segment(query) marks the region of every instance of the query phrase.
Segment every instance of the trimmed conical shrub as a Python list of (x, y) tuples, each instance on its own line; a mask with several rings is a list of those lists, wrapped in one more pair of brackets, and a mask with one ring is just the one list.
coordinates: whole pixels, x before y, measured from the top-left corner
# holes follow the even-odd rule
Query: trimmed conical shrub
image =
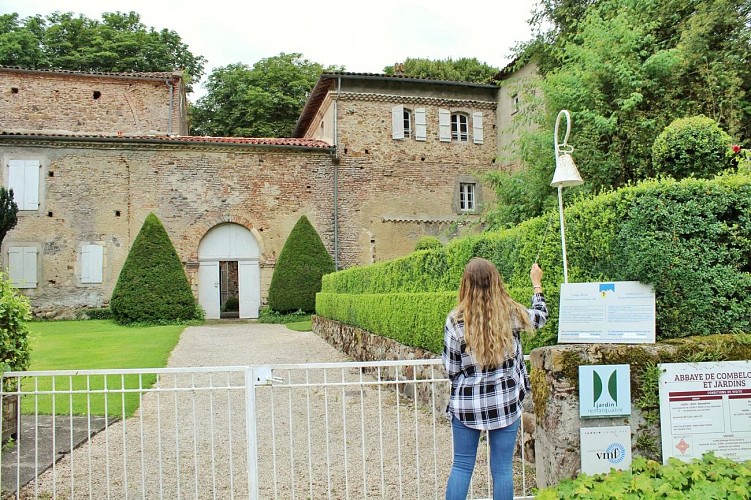
[(159, 219), (152, 213), (146, 219), (132, 246), (121, 271), (110, 301), (110, 307), (113, 317), (118, 323), (125, 324), (139, 322), (168, 322), (195, 319), (197, 310), (196, 303), (182, 265), (166, 231)]
[(302, 216), (292, 230), (278, 258), (269, 289), (269, 308), (276, 312), (285, 313), (298, 311), (311, 312), (315, 310), (315, 294), (321, 290), (321, 276), (335, 271), (334, 262), (324, 246), (318, 234), (311, 224), (306, 216)]

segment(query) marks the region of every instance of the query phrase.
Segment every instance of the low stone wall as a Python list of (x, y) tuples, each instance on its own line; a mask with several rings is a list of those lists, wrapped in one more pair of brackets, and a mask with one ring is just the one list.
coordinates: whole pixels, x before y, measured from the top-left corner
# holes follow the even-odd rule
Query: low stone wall
[[(585, 427), (630, 426), (632, 438), (632, 454), (662, 461), (657, 364), (668, 363), (750, 359), (751, 345), (746, 345), (733, 335), (713, 335), (713, 336), (679, 339), (648, 345), (596, 344), (558, 345), (535, 349), (530, 353), (532, 389), (537, 430), (535, 434), (535, 462), (538, 487), (552, 486), (564, 479), (576, 476), (580, 470), (580, 428)], [(579, 365), (611, 365), (630, 364), (631, 388), (631, 415), (627, 417), (579, 418), (578, 369)]]
[[(357, 361), (411, 360), (422, 359), (434, 359), (441, 355), (419, 348), (406, 346), (386, 337), (374, 334), (363, 329), (318, 316), (313, 316), (312, 327), (314, 332), (334, 347)], [(535, 420), (532, 405), (532, 398), (527, 398), (524, 402), (524, 412), (523, 416), (524, 434), (521, 441), (524, 447), (525, 459), (530, 462), (534, 462), (534, 442), (533, 435), (535, 427)], [(416, 400), (421, 405), (430, 406), (432, 400), (431, 393), (428, 387), (418, 386), (416, 395), (413, 384), (405, 384), (402, 388), (402, 393), (406, 396)], [(447, 383), (439, 389), (435, 401), (435, 410), (441, 412), (445, 411), (451, 386)], [(426, 369), (418, 369), (417, 374), (410, 370), (404, 375), (408, 378), (427, 379), (434, 378), (430, 368)]]

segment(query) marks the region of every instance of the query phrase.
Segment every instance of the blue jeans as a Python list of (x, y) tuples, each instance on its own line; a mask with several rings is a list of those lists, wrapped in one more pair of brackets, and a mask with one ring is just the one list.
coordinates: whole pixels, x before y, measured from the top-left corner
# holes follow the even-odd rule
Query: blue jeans
[[(467, 496), (476, 459), (478, 444), (481, 431), (467, 427), (456, 418), (452, 417), (453, 451), (454, 449), (453, 463), (446, 490), (446, 500), (464, 500)], [(521, 418), (506, 427), (488, 431), (488, 436), (490, 448), (490, 466), (493, 483), (493, 500), (508, 500), (513, 499), (513, 483), (512, 460)]]

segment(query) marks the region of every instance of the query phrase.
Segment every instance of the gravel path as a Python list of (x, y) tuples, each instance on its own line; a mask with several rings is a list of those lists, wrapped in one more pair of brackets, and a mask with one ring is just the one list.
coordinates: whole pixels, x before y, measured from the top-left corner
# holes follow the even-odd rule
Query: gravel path
[[(275, 370), (275, 385), (256, 386), (256, 424), (259, 498), (441, 498), (450, 465), (450, 426), (440, 412), (413, 405), (410, 400), (377, 380), (393, 380), (394, 373), (374, 374), (352, 367), (310, 370)], [(117, 422), (75, 450), (25, 488), (23, 496), (71, 498), (248, 498), (248, 464), (244, 371), (192, 372), (161, 375), (153, 390), (143, 393), (140, 410), (131, 418)], [(169, 359), (168, 367), (206, 367), (337, 362), (349, 359), (311, 332), (295, 332), (281, 325), (230, 322), (186, 328)], [(474, 498), (487, 497), (486, 460), (481, 452), (476, 470)], [(409, 373), (401, 373), (399, 380), (409, 379)]]

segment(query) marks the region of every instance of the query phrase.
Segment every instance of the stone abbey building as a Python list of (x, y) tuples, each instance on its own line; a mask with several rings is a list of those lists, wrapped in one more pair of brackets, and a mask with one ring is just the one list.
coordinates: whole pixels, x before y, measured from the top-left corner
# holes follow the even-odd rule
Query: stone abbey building
[(422, 235), (436, 235), (445, 240), (456, 223), (476, 220), (494, 192), (482, 182), (482, 174), (499, 167), (495, 161), (504, 140), (502, 124), (517, 111), (518, 98), (504, 87), (371, 74), (339, 73), (323, 74), (313, 89), (291, 138), (230, 138), (188, 136), (186, 92), (180, 73), (91, 73), (0, 67), (0, 152), (3, 187), (12, 188), (19, 208), (19, 222), (2, 243), (2, 263), (11, 280), (30, 298), (36, 316), (65, 317), (82, 308), (106, 306), (132, 242), (148, 214), (154, 212), (165, 225), (207, 318), (217, 318), (227, 297), (238, 297), (240, 317), (255, 318), (266, 296), (277, 257), (296, 221), (306, 214), (340, 269), (408, 254)]

